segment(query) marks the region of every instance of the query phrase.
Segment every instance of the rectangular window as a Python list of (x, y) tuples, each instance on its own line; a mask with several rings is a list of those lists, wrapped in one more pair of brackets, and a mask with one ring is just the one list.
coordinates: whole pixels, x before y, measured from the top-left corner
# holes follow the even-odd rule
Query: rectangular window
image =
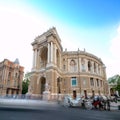
[(73, 86), (77, 86), (77, 81), (76, 77), (72, 77), (71, 80), (71, 85)]
[(83, 72), (87, 71), (85, 69), (85, 65), (83, 63), (81, 67), (82, 67), (82, 72)]
[(7, 87), (11, 86), (10, 85), (10, 80), (8, 79), (7, 83)]
[(67, 69), (66, 68), (65, 64), (64, 66), (63, 64), (63, 70)]
[(14, 81), (14, 87), (18, 86), (17, 85), (17, 81), (15, 79)]
[(91, 86), (94, 86), (94, 82), (93, 78), (90, 78), (90, 82)]
[(99, 80), (97, 79), (96, 78), (97, 86), (99, 86)]
[(101, 83), (101, 88), (102, 86), (102, 80), (100, 81)]

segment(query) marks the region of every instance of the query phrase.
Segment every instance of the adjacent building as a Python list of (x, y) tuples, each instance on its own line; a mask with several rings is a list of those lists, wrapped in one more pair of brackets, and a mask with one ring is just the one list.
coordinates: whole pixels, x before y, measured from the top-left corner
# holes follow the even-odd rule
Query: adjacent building
[(115, 75), (109, 78), (108, 80), (109, 90), (109, 94), (112, 96), (116, 94), (119, 96), (120, 96), (120, 91), (119, 91), (115, 89), (120, 83), (120, 75), (116, 74), (118, 75)]
[(22, 92), (22, 83), (24, 72), (24, 67), (20, 66), (19, 64), (19, 60), (17, 59), (13, 62), (7, 59), (5, 59), (1, 62), (0, 63), (0, 95), (12, 95), (21, 94)]
[(43, 95), (47, 90), (50, 95), (50, 99), (57, 99), (58, 97), (59, 96), (70, 95), (74, 97), (83, 95), (85, 96), (89, 96), (101, 94), (101, 95), (106, 94), (108, 94), (108, 88), (106, 76), (106, 68), (104, 64), (101, 59), (94, 55), (85, 51), (85, 49), (82, 51), (78, 49), (77, 51), (67, 51), (67, 48), (64, 52), (61, 44), (61, 40), (56, 30), (57, 29), (53, 27), (46, 32), (39, 36), (35, 38), (35, 39), (32, 44), (33, 48), (33, 66), (31, 72), (30, 83), (28, 93), (32, 96), (38, 96)]

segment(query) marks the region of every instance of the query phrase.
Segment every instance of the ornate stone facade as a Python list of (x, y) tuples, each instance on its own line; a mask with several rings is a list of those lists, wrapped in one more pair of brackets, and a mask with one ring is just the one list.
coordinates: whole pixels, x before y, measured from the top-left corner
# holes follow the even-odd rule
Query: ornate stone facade
[(53, 27), (46, 32), (39, 36), (35, 38), (34, 42), (32, 43), (33, 49), (33, 66), (31, 72), (31, 79), (29, 87), (29, 94), (32, 94), (32, 96), (39, 96), (43, 94), (45, 90), (46, 84), (47, 86), (47, 91), (49, 91), (50, 95), (50, 99), (55, 99), (59, 96), (63, 96), (66, 94), (68, 94), (74, 97), (82, 95), (86, 96), (96, 94), (107, 94), (108, 92), (107, 88), (104, 87), (107, 85), (106, 74), (106, 68), (101, 59), (92, 54), (89, 53), (85, 51), (80, 51), (78, 48), (78, 51), (66, 51), (68, 50), (63, 51), (63, 50), (59, 36), (55, 28)]
[(0, 95), (7, 95), (5, 94), (9, 95), (7, 94), (12, 95), (21, 94), (22, 92), (22, 83), (24, 72), (24, 67), (20, 66), (19, 63), (18, 59), (17, 59), (13, 62), (7, 59), (5, 59), (1, 62), (0, 63)]

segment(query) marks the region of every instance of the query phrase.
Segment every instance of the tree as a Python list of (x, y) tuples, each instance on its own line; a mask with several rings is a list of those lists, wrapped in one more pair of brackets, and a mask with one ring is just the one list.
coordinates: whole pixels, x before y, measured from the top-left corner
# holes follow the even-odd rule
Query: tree
[(118, 91), (119, 96), (120, 94), (120, 75), (116, 75), (108, 79), (109, 85), (112, 85), (112, 87), (114, 91)]
[(22, 94), (26, 94), (28, 92), (29, 80), (27, 79), (28, 80), (23, 80), (22, 85)]
[(117, 84), (115, 88), (115, 90), (117, 90), (120, 96), (120, 75), (117, 81)]
[(24, 77), (24, 80), (22, 82), (22, 94), (26, 94), (28, 91), (28, 89), (30, 81), (30, 73), (26, 73)]

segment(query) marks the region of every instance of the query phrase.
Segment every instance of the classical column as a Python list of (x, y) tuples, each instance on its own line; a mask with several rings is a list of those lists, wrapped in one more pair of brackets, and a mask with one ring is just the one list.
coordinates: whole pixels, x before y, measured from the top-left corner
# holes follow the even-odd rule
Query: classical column
[(47, 58), (48, 56), (47, 60), (47, 63), (51, 62), (50, 61), (50, 44), (48, 42), (48, 51)]
[(98, 64), (96, 64), (96, 72), (98, 75)]
[(91, 66), (92, 64), (91, 68), (91, 72), (94, 73), (94, 63), (95, 62), (91, 61)]
[(35, 64), (35, 50), (33, 50), (33, 67), (31, 68), (34, 68)]
[(86, 58), (85, 60), (86, 72), (88, 72), (88, 60)]
[(59, 52), (59, 58), (60, 56), (59, 63), (59, 68), (61, 68), (61, 54)]
[(53, 42), (51, 42), (51, 64), (53, 61)]
[(40, 56), (40, 49), (38, 49), (37, 54), (37, 68), (40, 69), (40, 61), (41, 63)]
[(54, 44), (54, 62), (56, 65), (56, 44)]
[(35, 63), (34, 61), (35, 65), (34, 63), (36, 69), (37, 63), (37, 49), (35, 49)]
[(80, 62), (82, 62), (81, 59), (82, 58), (78, 58), (79, 66), (79, 71), (82, 72), (82, 63)]
[(100, 75), (102, 75), (102, 68), (100, 64)]
[(39, 66), (40, 61), (39, 58), (39, 49), (37, 49), (37, 57), (36, 64), (36, 68), (40, 67)]

